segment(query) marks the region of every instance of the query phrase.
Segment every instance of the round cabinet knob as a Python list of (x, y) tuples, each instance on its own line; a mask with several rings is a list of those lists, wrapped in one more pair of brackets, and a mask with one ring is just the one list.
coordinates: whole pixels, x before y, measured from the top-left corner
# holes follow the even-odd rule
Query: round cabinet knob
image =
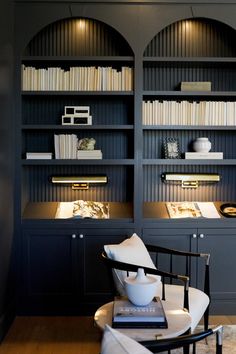
[(197, 235), (195, 234), (193, 234), (192, 237), (192, 238), (196, 239), (194, 238), (197, 238)]
[(204, 238), (204, 234), (200, 234), (199, 236), (202, 240)]
[(81, 233), (79, 236), (80, 239), (83, 239), (84, 237), (83, 233), (82, 235)]
[(76, 234), (72, 234), (72, 239), (75, 239), (76, 238)]

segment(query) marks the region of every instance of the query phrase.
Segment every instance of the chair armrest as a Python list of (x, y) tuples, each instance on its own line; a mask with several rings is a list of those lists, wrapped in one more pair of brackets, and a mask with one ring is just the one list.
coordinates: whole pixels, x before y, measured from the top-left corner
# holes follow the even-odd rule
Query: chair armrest
[(197, 342), (215, 333), (216, 333), (217, 337), (216, 343), (217, 345), (217, 349), (218, 349), (217, 353), (221, 353), (222, 349), (222, 331), (223, 329), (221, 325), (214, 328), (204, 331), (192, 334), (187, 335), (183, 335), (178, 337), (166, 339), (161, 339), (150, 341), (144, 341), (138, 342), (154, 353), (158, 353), (164, 351), (171, 350), (192, 344)]

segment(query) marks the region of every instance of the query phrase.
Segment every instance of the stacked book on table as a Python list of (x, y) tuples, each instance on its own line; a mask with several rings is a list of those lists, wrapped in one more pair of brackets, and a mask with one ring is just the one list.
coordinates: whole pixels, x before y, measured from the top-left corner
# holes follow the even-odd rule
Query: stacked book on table
[(166, 316), (163, 308), (162, 303), (159, 297), (155, 297), (151, 303), (146, 306), (136, 306), (129, 301), (126, 297), (116, 297), (114, 301), (112, 323), (113, 328), (167, 328), (168, 326)]

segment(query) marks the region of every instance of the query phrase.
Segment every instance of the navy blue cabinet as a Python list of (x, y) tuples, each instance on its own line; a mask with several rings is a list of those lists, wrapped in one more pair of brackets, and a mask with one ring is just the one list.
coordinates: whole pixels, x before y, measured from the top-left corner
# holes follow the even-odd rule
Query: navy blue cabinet
[[(235, 270), (235, 260), (236, 238), (236, 232), (235, 228), (219, 229), (202, 229), (198, 229), (197, 250), (199, 252), (206, 252), (211, 254), (210, 263), (211, 294), (212, 300), (211, 309), (212, 313), (223, 314), (236, 314), (236, 293)], [(202, 269), (199, 265), (198, 270), (198, 282), (203, 283), (202, 274)]]
[(118, 243), (132, 234), (133, 230), (129, 228), (125, 229), (110, 228), (104, 229), (63, 227), (65, 228), (36, 228), (23, 230), (22, 266), (20, 300), (20, 312), (32, 314), (90, 314), (101, 304), (111, 299), (111, 288), (108, 276), (107, 271), (101, 259), (101, 254), (104, 244), (114, 243)]

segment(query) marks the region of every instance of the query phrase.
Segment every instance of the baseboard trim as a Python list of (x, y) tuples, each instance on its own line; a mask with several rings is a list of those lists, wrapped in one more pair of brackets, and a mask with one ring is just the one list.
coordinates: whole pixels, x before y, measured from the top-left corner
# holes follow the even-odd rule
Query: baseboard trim
[(16, 312), (15, 309), (15, 303), (12, 302), (7, 308), (5, 312), (0, 316), (0, 343), (1, 343), (9, 329), (15, 317)]

